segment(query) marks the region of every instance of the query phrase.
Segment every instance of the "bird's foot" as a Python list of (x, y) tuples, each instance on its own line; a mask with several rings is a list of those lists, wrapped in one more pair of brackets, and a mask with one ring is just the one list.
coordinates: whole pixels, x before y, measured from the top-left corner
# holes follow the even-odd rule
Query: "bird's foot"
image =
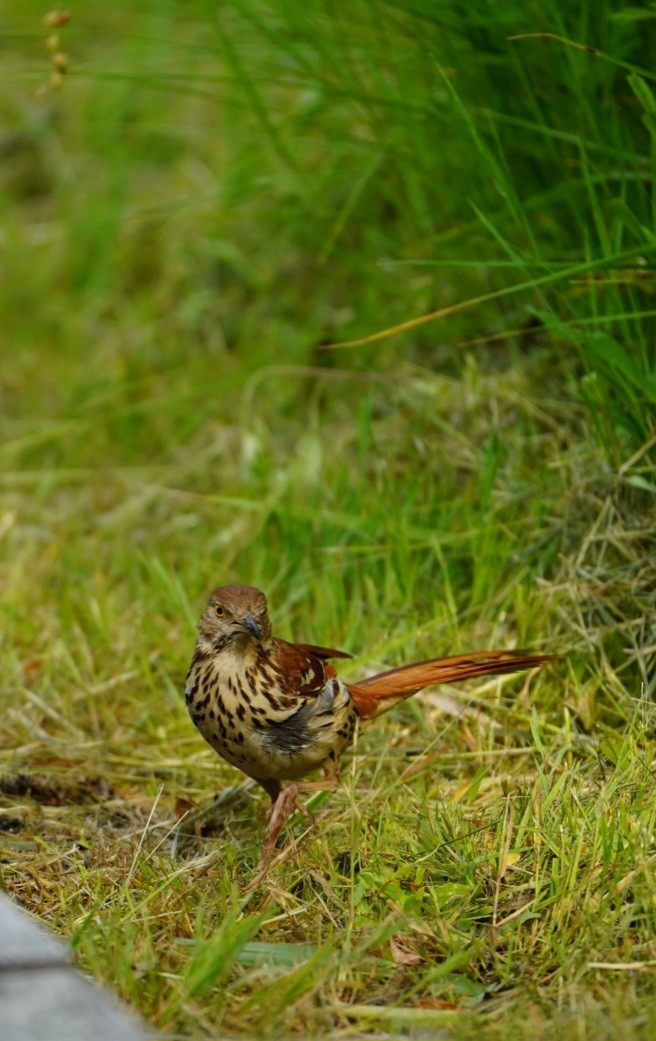
[(320, 785), (320, 789), (334, 793), (337, 789), (340, 782), (340, 778), (336, 766), (334, 762), (328, 762), (324, 767), (324, 781)]

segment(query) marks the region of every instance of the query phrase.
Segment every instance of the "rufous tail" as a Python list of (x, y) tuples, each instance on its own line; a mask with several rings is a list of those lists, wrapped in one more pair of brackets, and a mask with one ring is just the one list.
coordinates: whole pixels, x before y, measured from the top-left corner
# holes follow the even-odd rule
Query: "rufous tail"
[(479, 653), (427, 660), (407, 665), (375, 675), (361, 682), (348, 685), (349, 691), (361, 716), (371, 718), (381, 714), (428, 685), (457, 682), (485, 675), (496, 674), (506, 674), (542, 666), (550, 661), (558, 660), (560, 656), (552, 654), (530, 654), (520, 651), (487, 651)]

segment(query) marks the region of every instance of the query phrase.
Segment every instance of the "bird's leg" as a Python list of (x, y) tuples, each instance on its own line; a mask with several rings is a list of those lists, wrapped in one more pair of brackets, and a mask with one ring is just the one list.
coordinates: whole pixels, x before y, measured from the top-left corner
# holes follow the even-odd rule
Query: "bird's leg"
[(323, 765), (324, 773), (324, 778), (323, 789), (334, 793), (339, 786), (340, 778), (333, 751)]
[(268, 811), (269, 818), (266, 830), (264, 846), (256, 870), (255, 876), (246, 889), (252, 888), (264, 878), (273, 855), (279, 834), (285, 824), (296, 809), (314, 823), (314, 818), (298, 797), (301, 792), (335, 791), (339, 783), (339, 778), (334, 762), (324, 764), (325, 780), (299, 783), (293, 782), (283, 789), (279, 781), (266, 779), (255, 779), (271, 798), (272, 804)]
[(305, 816), (312, 817), (298, 798), (300, 787), (297, 783), (293, 782), (281, 791), (272, 805), (269, 812), (269, 819), (266, 831), (266, 843), (273, 848), (281, 830), (296, 808)]
[(264, 844), (254, 877), (246, 887), (247, 891), (251, 889), (265, 877), (274, 851), (277, 839), (282, 828), (298, 801), (298, 785), (292, 783), (284, 790), (278, 780), (256, 778), (257, 782), (269, 795), (272, 801), (268, 811), (268, 821), (266, 829)]
[[(271, 790), (267, 789), (272, 798), (272, 804), (268, 812), (268, 821), (266, 830), (264, 847), (257, 870), (259, 872), (265, 870), (273, 854), (280, 831), (292, 815), (294, 810), (298, 809), (304, 816), (314, 819), (298, 797), (300, 786), (295, 782), (290, 783), (284, 790), (278, 782), (270, 782)], [(278, 790), (274, 797), (273, 784), (277, 785)]]
[(269, 830), (275, 831), (274, 844), (282, 827), (291, 815), (294, 808), (313, 823), (316, 823), (312, 814), (297, 796), (302, 793), (311, 793), (319, 791), (336, 791), (339, 784), (339, 776), (333, 762), (324, 765), (324, 781), (292, 782), (276, 796), (269, 811), (270, 815), (269, 824), (267, 831), (267, 841), (269, 837)]

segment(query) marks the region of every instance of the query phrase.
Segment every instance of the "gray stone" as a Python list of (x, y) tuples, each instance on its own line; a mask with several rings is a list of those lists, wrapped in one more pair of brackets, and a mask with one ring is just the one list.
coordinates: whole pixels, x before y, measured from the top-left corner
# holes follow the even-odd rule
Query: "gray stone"
[(0, 972), (0, 1034), (3, 1041), (146, 1041), (149, 1032), (130, 1017), (99, 990), (70, 968), (52, 966), (47, 968), (14, 970)]
[(20, 909), (7, 898), (0, 895), (0, 970), (66, 964), (66, 955), (63, 945), (53, 938), (37, 920)]
[(152, 1033), (116, 1001), (69, 966), (65, 947), (37, 921), (0, 893), (0, 1041), (144, 1041), (153, 1037)]

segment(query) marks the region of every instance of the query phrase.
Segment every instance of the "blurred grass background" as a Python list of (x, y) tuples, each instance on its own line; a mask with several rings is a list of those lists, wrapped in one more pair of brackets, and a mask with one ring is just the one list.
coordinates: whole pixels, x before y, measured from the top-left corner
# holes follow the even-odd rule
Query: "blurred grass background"
[[(426, 1), (330, 3), (139, 0), (72, 7), (68, 25), (44, 27), (45, 5), (26, 0), (1, 16), (4, 83), (0, 91), (1, 542), (3, 695), (1, 810), (4, 885), (74, 942), (80, 965), (110, 982), (158, 1026), (183, 1036), (376, 1036), (381, 1029), (501, 1037), (531, 1018), (534, 1036), (648, 1037), (654, 1026), (653, 735), (655, 542), (655, 18), (653, 6)], [(170, 834), (177, 815), (236, 780), (233, 772), (202, 746), (184, 712), (180, 691), (202, 599), (214, 585), (235, 579), (265, 588), (280, 635), (349, 648), (368, 666), (496, 645), (567, 651), (567, 664), (526, 684), (522, 678), (408, 703), (362, 739), (347, 788), (326, 804), (321, 830), (249, 901), (238, 896), (258, 853), (257, 800), (241, 803), (175, 853)], [(343, 347), (404, 323), (407, 331)], [(413, 321), (449, 307), (441, 320)]]

